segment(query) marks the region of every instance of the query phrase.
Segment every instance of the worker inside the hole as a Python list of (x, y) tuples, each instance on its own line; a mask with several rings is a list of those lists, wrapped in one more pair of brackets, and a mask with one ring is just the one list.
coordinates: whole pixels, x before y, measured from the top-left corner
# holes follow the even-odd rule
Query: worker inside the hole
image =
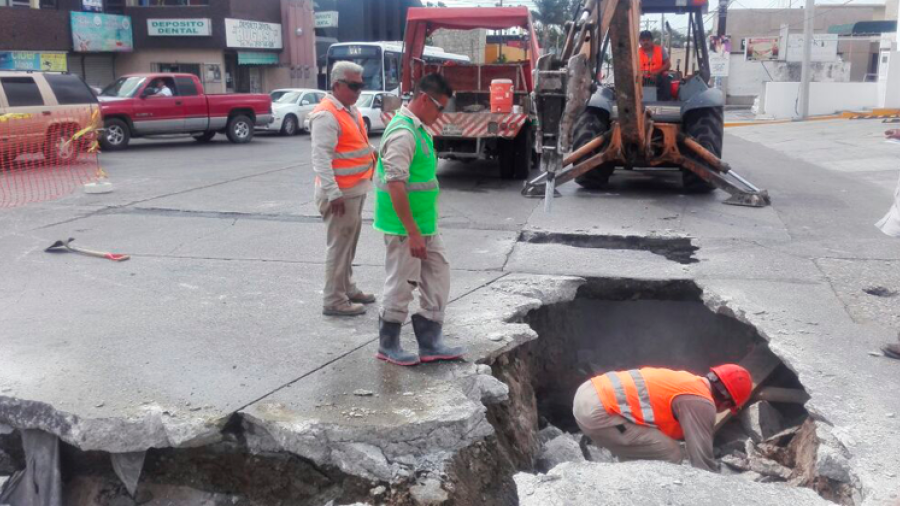
[(713, 450), (714, 430), (717, 413), (731, 410), (734, 414), (750, 397), (753, 385), (750, 373), (742, 367), (734, 364), (724, 364), (712, 368), (705, 377), (684, 371), (650, 367), (624, 371), (609, 372), (595, 377), (580, 386), (574, 398), (573, 413), (580, 428), (596, 445), (606, 448), (621, 461), (634, 460), (662, 460), (679, 464), (684, 458), (679, 440), (685, 440), (687, 456), (693, 467), (713, 471), (719, 471)]
[(640, 33), (639, 38), (640, 48), (639, 52), (641, 69), (644, 77), (655, 82), (657, 89), (657, 100), (664, 101), (672, 100), (671, 91), (671, 79), (669, 75), (671, 64), (669, 56), (667, 52), (662, 46), (655, 44), (652, 32), (645, 30)]

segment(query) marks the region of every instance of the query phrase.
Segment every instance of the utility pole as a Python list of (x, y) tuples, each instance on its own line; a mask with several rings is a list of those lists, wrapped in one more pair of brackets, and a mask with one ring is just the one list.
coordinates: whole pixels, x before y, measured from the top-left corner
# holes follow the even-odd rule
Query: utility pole
[(728, 4), (728, 0), (719, 0), (718, 17), (717, 35), (722, 36), (726, 35), (726, 24)]
[(813, 40), (813, 27), (815, 12), (815, 0), (806, 0), (806, 6), (804, 10), (804, 32), (801, 77), (801, 81), (799, 93), (799, 113), (801, 119), (807, 119), (809, 114), (809, 97), (811, 72), (810, 67), (811, 55), (811, 51)]

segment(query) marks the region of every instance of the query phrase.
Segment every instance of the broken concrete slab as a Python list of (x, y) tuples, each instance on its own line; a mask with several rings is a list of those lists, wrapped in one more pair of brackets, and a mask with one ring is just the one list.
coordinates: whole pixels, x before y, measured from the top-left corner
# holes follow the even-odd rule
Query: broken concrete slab
[(559, 436), (563, 435), (564, 433), (562, 430), (552, 425), (548, 425), (543, 429), (538, 432), (538, 438), (541, 445), (545, 444)]
[(784, 418), (778, 410), (770, 403), (766, 401), (760, 401), (752, 404), (744, 408), (739, 415), (739, 419), (743, 428), (750, 437), (756, 442), (760, 442), (769, 438), (781, 432), (784, 428)]
[(542, 447), (537, 456), (536, 461), (536, 469), (546, 472), (552, 469), (558, 465), (565, 462), (581, 462), (585, 460), (585, 456), (582, 450), (578, 439), (573, 435), (565, 433), (549, 441)]
[(651, 461), (638, 461), (613, 464), (586, 463), (566, 463), (558, 466), (545, 475), (519, 473), (514, 478), (519, 491), (520, 505), (525, 506), (558, 506), (600, 504), (665, 504), (682, 506), (721, 506), (725, 498), (729, 504), (758, 504), (794, 506), (825, 506), (830, 504), (810, 490), (777, 485), (758, 484), (738, 476), (724, 476), (683, 466)]

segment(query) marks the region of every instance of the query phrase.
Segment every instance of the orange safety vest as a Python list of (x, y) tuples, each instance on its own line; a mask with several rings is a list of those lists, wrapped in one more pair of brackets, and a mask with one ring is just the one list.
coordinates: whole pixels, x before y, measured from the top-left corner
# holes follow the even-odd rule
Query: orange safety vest
[(601, 402), (608, 413), (621, 416), (632, 423), (656, 428), (673, 439), (679, 440), (684, 438), (683, 431), (672, 410), (671, 405), (675, 398), (681, 395), (696, 395), (707, 399), (714, 404), (710, 389), (703, 378), (688, 372), (657, 368), (642, 368), (637, 370), (611, 372), (592, 378), (591, 381), (597, 392)]
[(658, 45), (654, 45), (652, 59), (648, 56), (647, 52), (642, 49), (639, 49), (641, 69), (642, 71), (656, 74), (660, 72), (663, 67), (663, 56), (662, 47)]
[(371, 180), (374, 173), (375, 165), (374, 149), (370, 146), (361, 114), (357, 111), (357, 119), (355, 123), (348, 112), (338, 110), (337, 106), (329, 99), (323, 99), (312, 112), (317, 113), (326, 111), (332, 114), (339, 124), (340, 133), (332, 162), (332, 166), (339, 189), (350, 188), (358, 184), (364, 179)]

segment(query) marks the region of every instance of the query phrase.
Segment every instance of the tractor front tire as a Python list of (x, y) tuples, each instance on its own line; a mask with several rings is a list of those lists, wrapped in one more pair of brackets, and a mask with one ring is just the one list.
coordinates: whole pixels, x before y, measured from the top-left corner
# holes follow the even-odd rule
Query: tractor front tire
[[(683, 132), (692, 138), (717, 157), (721, 158), (724, 132), (724, 114), (723, 107), (712, 107), (692, 110), (685, 114), (683, 121)], [(709, 193), (715, 190), (715, 186), (709, 183), (688, 169), (681, 169), (683, 192), (696, 194)]]
[[(583, 112), (574, 125), (573, 150), (576, 150), (598, 137), (607, 133), (610, 127), (610, 121), (608, 112), (598, 109), (589, 107)], [(608, 183), (609, 179), (615, 170), (615, 166), (610, 164), (603, 164), (576, 178), (576, 183), (587, 189), (603, 189)], [(599, 148), (590, 155), (594, 155), (600, 152)]]

